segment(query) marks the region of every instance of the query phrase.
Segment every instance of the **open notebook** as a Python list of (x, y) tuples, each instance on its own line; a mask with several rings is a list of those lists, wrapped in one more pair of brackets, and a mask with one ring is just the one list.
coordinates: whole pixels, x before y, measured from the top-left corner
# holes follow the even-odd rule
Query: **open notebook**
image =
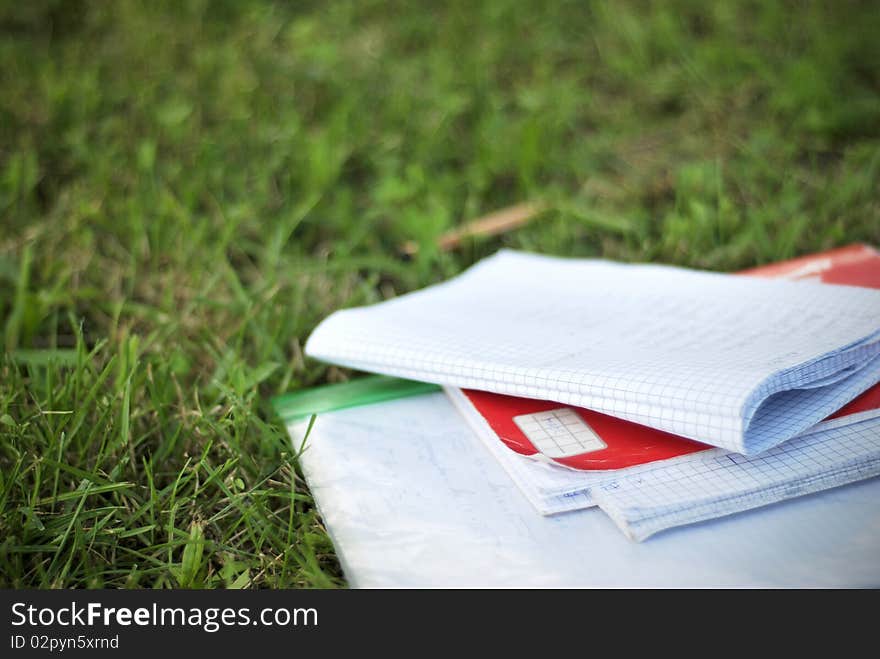
[(880, 380), (880, 290), (735, 276), (656, 265), (627, 265), (598, 260), (563, 259), (503, 250), (450, 281), (373, 306), (336, 312), (319, 325), (306, 344), (307, 355), (340, 365), (434, 383), (559, 402), (595, 410), (742, 454), (757, 454), (803, 432)]
[[(480, 438), (539, 512), (553, 514), (601, 504), (630, 538), (642, 539), (662, 529), (727, 514), (880, 474), (880, 385), (876, 385), (813, 429), (760, 456), (747, 457), (688, 441), (636, 424), (578, 408), (560, 408), (559, 404), (447, 387), (447, 393)], [(880, 254), (865, 246), (854, 246), (748, 272), (755, 275), (800, 277), (814, 280), (880, 289)], [(555, 424), (533, 427), (535, 417)], [(586, 427), (592, 434), (585, 440), (577, 440)], [(571, 418), (557, 420), (561, 412), (568, 412)], [(540, 456), (540, 462), (521, 456)], [(552, 444), (549, 452), (539, 443)], [(564, 469), (559, 464), (583, 470)]]

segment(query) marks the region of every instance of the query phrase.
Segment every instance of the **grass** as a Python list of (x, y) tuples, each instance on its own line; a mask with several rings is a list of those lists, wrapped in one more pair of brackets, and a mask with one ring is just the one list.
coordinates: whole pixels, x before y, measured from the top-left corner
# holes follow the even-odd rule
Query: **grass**
[[(350, 377), (350, 373), (304, 359), (301, 346), (316, 323), (335, 308), (378, 301), (450, 276), (502, 245), (559, 254), (657, 261), (721, 270), (737, 269), (858, 241), (880, 244), (880, 11), (872, 2), (587, 3), (577, 2), (321, 3), (191, 2), (133, 3), (41, 2), (0, 4), (0, 342), (0, 587), (331, 587), (345, 584), (287, 439), (268, 402), (274, 394)], [(532, 223), (498, 238), (472, 239), (450, 254), (432, 247), (438, 235), (463, 221), (522, 201), (541, 201), (548, 209)], [(397, 247), (408, 239), (422, 246), (413, 259), (402, 258)]]

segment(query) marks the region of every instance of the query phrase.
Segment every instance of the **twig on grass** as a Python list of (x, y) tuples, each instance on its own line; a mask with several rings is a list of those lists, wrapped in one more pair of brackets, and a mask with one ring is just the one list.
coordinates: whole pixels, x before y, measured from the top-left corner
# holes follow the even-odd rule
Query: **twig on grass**
[[(441, 251), (449, 251), (460, 246), (465, 239), (473, 237), (492, 236), (499, 235), (520, 227), (548, 208), (545, 204), (537, 202), (526, 202), (507, 207), (466, 223), (459, 227), (441, 235), (437, 241), (437, 245)], [(419, 243), (409, 240), (401, 246), (402, 253), (407, 256), (413, 256), (420, 250)]]

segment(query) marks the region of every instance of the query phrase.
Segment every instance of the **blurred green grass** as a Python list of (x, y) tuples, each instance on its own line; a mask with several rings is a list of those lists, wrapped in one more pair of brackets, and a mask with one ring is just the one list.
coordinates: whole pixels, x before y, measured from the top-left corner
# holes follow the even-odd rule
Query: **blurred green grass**
[[(666, 262), (729, 271), (858, 241), (880, 244), (880, 10), (874, 2), (621, 2), (276, 3), (230, 2), (38, 2), (0, 4), (0, 317), (5, 355), (0, 366), (0, 587), (278, 587), (345, 584), (269, 397), (350, 374), (302, 358), (303, 342), (319, 319), (340, 306), (369, 303), (448, 277), (502, 245), (559, 254)], [(450, 254), (432, 247), (439, 234), (464, 221), (524, 200), (541, 200), (548, 210), (530, 224), (498, 239), (472, 239)], [(397, 247), (408, 239), (422, 245), (415, 259), (404, 260)]]

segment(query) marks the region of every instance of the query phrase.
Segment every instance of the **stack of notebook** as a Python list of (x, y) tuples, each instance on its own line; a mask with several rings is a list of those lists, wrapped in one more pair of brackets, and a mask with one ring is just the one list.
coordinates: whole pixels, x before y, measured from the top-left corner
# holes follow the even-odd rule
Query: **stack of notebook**
[[(316, 328), (305, 349), (313, 358), (386, 376), (284, 397), (276, 403), (298, 442), (305, 439), (303, 466), (341, 555), (391, 551), (383, 538), (394, 537), (421, 557), (444, 549), (473, 547), (449, 567), (440, 559), (411, 561), (389, 577), (374, 558), (346, 568), (367, 585), (460, 584), (522, 585), (554, 583), (567, 574), (567, 585), (602, 585), (597, 571), (576, 560), (588, 548), (609, 560), (598, 548), (644, 540), (664, 530), (728, 516), (811, 493), (854, 491), (840, 486), (869, 479), (880, 472), (880, 334), (880, 253), (862, 245), (733, 276), (662, 266), (565, 259), (502, 251), (445, 283), (370, 307), (337, 311)], [(742, 515), (692, 528), (667, 551), (662, 533), (611, 572), (607, 585), (625, 585), (640, 565), (653, 576), (638, 584), (656, 584), (664, 552), (697, 552), (710, 584), (816, 584), (826, 534), (856, 533), (857, 549), (824, 575), (834, 584), (863, 585), (879, 577), (872, 557), (880, 547), (876, 495), (852, 503), (807, 497), (801, 507), (774, 507), (772, 529), (794, 524), (814, 549), (809, 580), (788, 568), (768, 581), (754, 576), (755, 550), (783, 559), (776, 535), (759, 550), (744, 541), (763, 526), (752, 517), (749, 533), (726, 537)], [(504, 544), (518, 570), (496, 556), (489, 568), (473, 556)], [(612, 541), (603, 514), (621, 531)], [(817, 529), (818, 520), (848, 528)], [(462, 567), (462, 559), (479, 568), (476, 575)]]

